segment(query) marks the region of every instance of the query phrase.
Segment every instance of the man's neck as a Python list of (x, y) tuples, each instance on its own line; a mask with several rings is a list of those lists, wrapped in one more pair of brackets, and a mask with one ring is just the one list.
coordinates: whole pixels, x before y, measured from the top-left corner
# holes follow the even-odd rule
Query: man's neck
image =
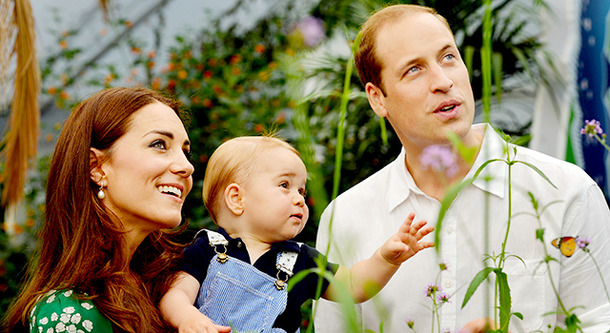
[[(462, 181), (472, 167), (471, 162), (467, 162), (459, 154), (455, 153), (457, 158), (456, 167), (451, 174), (444, 173), (433, 169), (426, 165), (422, 165), (421, 160), (421, 155), (425, 147), (405, 147), (405, 165), (419, 189), (423, 191), (426, 195), (441, 201), (449, 188), (454, 185)], [(474, 159), (479, 154), (483, 140), (484, 134), (471, 130), (468, 136), (464, 141), (465, 146), (477, 148)]]
[(407, 168), (418, 188), (423, 191), (427, 195), (440, 201), (441, 201), (449, 188), (453, 185), (459, 183), (464, 178), (472, 166), (460, 159), (456, 173), (450, 177), (432, 169), (421, 165), (418, 161), (411, 161), (406, 154), (405, 163)]

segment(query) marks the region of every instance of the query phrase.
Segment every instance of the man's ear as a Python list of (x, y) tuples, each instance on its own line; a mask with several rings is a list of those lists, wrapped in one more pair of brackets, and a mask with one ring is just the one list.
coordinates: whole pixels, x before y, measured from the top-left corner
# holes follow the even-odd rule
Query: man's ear
[(90, 148), (90, 176), (91, 180), (97, 184), (104, 178), (105, 174), (102, 168), (102, 164), (106, 157), (103, 152), (95, 148)]
[(385, 118), (387, 115), (387, 111), (384, 104), (385, 102), (385, 97), (381, 89), (369, 81), (365, 86), (366, 94), (367, 92), (367, 97), (372, 108), (377, 115)]
[(244, 211), (243, 198), (243, 190), (240, 185), (235, 183), (231, 183), (225, 188), (224, 195), (224, 200), (226, 204), (229, 209), (234, 215), (238, 216), (242, 215)]

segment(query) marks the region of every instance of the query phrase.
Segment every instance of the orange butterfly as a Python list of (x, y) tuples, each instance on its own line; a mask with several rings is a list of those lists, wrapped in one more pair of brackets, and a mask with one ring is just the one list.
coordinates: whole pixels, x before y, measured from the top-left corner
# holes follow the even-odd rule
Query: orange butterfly
[(567, 257), (571, 257), (575, 251), (575, 250), (577, 246), (575, 237), (567, 236), (565, 237), (560, 237), (553, 240), (552, 240), (551, 244), (555, 247), (559, 249), (563, 255)]

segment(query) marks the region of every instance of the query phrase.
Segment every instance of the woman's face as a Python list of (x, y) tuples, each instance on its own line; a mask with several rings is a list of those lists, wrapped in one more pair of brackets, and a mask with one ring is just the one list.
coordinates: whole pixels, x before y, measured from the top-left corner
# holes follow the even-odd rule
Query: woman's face
[(107, 159), (102, 162), (101, 169), (103, 173), (106, 197), (101, 202), (119, 218), (128, 232), (136, 232), (144, 236), (154, 230), (177, 227), (182, 220), (181, 211), (185, 199), (192, 187), (192, 175), (194, 168), (187, 158), (190, 148), (190, 143), (185, 129), (177, 114), (167, 105), (157, 102), (145, 106), (132, 115), (126, 133), (105, 152)]

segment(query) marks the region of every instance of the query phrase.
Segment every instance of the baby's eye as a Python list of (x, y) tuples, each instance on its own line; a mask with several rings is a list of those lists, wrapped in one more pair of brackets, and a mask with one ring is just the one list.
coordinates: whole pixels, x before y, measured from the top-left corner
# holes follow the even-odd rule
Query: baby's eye
[(279, 186), (284, 188), (288, 188), (289, 186), (288, 182), (284, 181), (282, 182), (281, 182)]
[(303, 197), (307, 196), (307, 190), (305, 188), (301, 188), (300, 190), (299, 188), (299, 194), (303, 196)]
[(166, 144), (164, 140), (159, 139), (152, 142), (149, 146), (149, 147), (154, 148), (162, 149), (166, 149)]

